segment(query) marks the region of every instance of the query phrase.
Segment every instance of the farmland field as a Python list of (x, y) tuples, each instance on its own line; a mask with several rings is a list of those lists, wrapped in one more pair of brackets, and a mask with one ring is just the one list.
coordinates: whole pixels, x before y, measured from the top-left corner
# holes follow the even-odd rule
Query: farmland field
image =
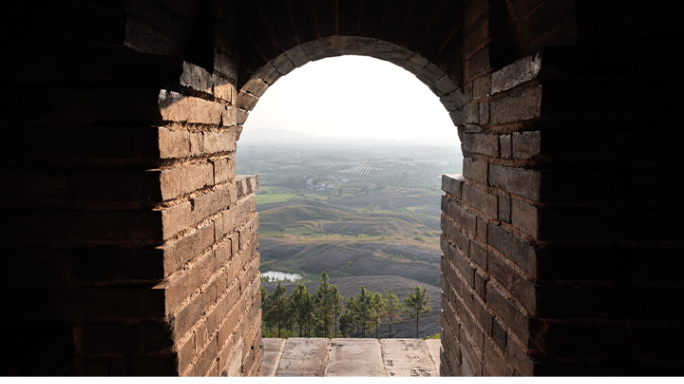
[[(260, 185), (257, 194), (257, 210), (259, 214), (259, 251), (261, 255), (260, 272), (290, 273), (302, 276), (302, 281), (316, 285), (322, 272), (326, 271), (333, 281), (344, 286), (340, 291), (357, 293), (361, 284), (374, 291), (392, 288), (396, 293), (407, 292), (417, 285), (428, 287), (433, 299), (433, 317), (423, 331), (430, 335), (439, 331), (438, 318), (441, 250), (439, 245), (440, 231), (441, 174), (460, 172), (461, 163), (450, 159), (461, 159), (458, 154), (446, 153), (441, 149), (415, 147), (374, 149), (368, 147), (348, 148), (291, 148), (253, 145), (246, 151), (237, 153), (236, 162), (238, 174), (259, 174)], [(416, 328), (406, 325), (400, 334), (412, 338)], [(263, 283), (268, 288), (275, 283)]]

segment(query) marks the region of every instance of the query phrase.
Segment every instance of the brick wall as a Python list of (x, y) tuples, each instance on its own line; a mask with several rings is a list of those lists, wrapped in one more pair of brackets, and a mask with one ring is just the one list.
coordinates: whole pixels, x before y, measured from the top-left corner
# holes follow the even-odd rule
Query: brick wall
[[(662, 43), (655, 46), (634, 41), (595, 45), (600, 36), (589, 34), (590, 24), (576, 24), (576, 17), (586, 21), (588, 15), (575, 12), (570, 2), (506, 2), (507, 21), (500, 23), (501, 3), (471, 1), (465, 8), (465, 125), (459, 128), (464, 156), (463, 176), (445, 175), (442, 207), (443, 291), (443, 374), (461, 375), (666, 375), (682, 372), (683, 366), (675, 345), (681, 341), (682, 324), (671, 303), (682, 301), (682, 284), (674, 283), (668, 270), (680, 264), (681, 243), (675, 226), (662, 226), (654, 223), (676, 223), (682, 207), (670, 196), (664, 175), (681, 174), (681, 162), (672, 158), (673, 123), (682, 121), (673, 100), (679, 75), (670, 65), (674, 46)], [(577, 39), (578, 29), (583, 40), (595, 44), (571, 46)], [(513, 40), (502, 31), (515, 31)]]
[(674, 58), (681, 49), (681, 7), (673, 2), (611, 2), (548, 0), (389, 1), (167, 1), (139, 0), (101, 3), (40, 1), (3, 6), (0, 41), (4, 57), (0, 85), (5, 96), (0, 122), (8, 144), (0, 154), (0, 209), (3, 216), (0, 324), (8, 334), (0, 363), (0, 373), (43, 375), (259, 375), (261, 370), (260, 305), (255, 203), (256, 176), (235, 176), (234, 155), (241, 128), (260, 96), (280, 77), (309, 61), (346, 54), (366, 55), (391, 62), (409, 70), (438, 96), (458, 128), (465, 157), (463, 176), (445, 176), (442, 224), (442, 373), (446, 375), (682, 375), (684, 363), (679, 351), (684, 335), (679, 307), (684, 291), (678, 272), (682, 266), (680, 179), (684, 176), (681, 152), (680, 71)]
[[(4, 93), (11, 94), (1, 124), (13, 143), (1, 156), (3, 217), (11, 224), (3, 232), (3, 325), (24, 336), (8, 339), (1, 372), (11, 374), (145, 375), (258, 375), (261, 368), (260, 305), (255, 200), (256, 176), (235, 176), (234, 155), (242, 127), (236, 123), (237, 43), (235, 6), (227, 1), (213, 10), (210, 24), (197, 27), (207, 11), (195, 3), (138, 1), (127, 4), (113, 2), (106, 5), (35, 3), (13, 6), (3, 27), (3, 51), (21, 60), (6, 61), (3, 75)], [(200, 50), (202, 39), (213, 39)], [(217, 38), (213, 26), (223, 33)]]

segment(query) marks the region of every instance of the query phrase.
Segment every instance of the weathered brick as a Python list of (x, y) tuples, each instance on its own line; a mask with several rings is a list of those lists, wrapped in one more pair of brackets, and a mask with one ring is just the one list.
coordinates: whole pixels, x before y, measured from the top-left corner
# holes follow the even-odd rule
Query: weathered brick
[(234, 231), (241, 225), (246, 222), (252, 213), (256, 211), (256, 201), (255, 196), (251, 195), (238, 201), (235, 205), (231, 205), (227, 210), (223, 212), (223, 227), (221, 231), (222, 235), (224, 235)]
[(472, 207), (481, 211), (486, 215), (493, 218), (497, 216), (498, 206), (497, 208), (498, 202), (497, 196), (475, 186), (474, 185), (464, 184), (463, 189), (464, 202)]
[(490, 75), (485, 75), (477, 78), (473, 83), (473, 99), (475, 100), (483, 98), (488, 97), (490, 93)]
[(507, 326), (520, 340), (527, 340), (530, 334), (529, 323), (529, 319), (523, 315), (514, 303), (504, 298), (504, 296), (488, 281), (486, 289), (486, 302), (496, 315), (500, 317)]
[(541, 134), (538, 130), (534, 132), (517, 132), (512, 135), (512, 154), (514, 159), (522, 159), (524, 160), (536, 158), (541, 152)]
[(448, 111), (462, 110), (465, 104), (463, 93), (459, 90), (443, 96), (440, 99), (441, 102)]
[(489, 341), (485, 340), (484, 347), (483, 358), (484, 356), (484, 365), (487, 370), (494, 376), (511, 376), (512, 372), (510, 370), (507, 366), (504, 359), (497, 353), (492, 345)]
[(159, 99), (158, 103), (162, 119), (168, 121), (207, 124), (217, 126), (221, 125), (224, 115), (226, 119), (229, 112), (228, 106), (218, 103), (194, 97), (187, 97), (175, 92), (162, 90), (159, 95)]
[(183, 70), (179, 80), (180, 84), (191, 89), (209, 94), (211, 94), (214, 81), (211, 74), (203, 68), (188, 62), (183, 62), (182, 66)]
[(214, 181), (214, 173), (213, 166), (208, 163), (201, 163), (188, 166), (184, 166), (172, 168), (161, 173), (160, 178), (162, 197), (165, 200), (169, 200), (208, 186), (213, 185)]
[(541, 115), (541, 108), (542, 90), (541, 86), (536, 86), (525, 90), (515, 94), (511, 95), (492, 101), (490, 105), (491, 120), (490, 124), (503, 124), (529, 120)]
[(462, 147), (464, 152), (481, 154), (493, 157), (499, 157), (499, 142), (498, 135), (490, 134), (465, 134), (463, 138)]
[(459, 199), (461, 198), (461, 189), (464, 182), (463, 176), (459, 174), (446, 174), (442, 176), (442, 190)]
[(486, 270), (488, 269), (487, 260), (487, 250), (474, 241), (470, 242), (470, 250), (469, 255), (471, 259), (483, 269)]
[(214, 182), (218, 184), (218, 183), (231, 182), (235, 177), (235, 164), (234, 153), (226, 157), (217, 159), (212, 161), (214, 168)]
[(488, 255), (488, 270), (491, 276), (508, 291), (508, 293), (524, 306), (529, 313), (536, 313), (536, 293), (534, 287), (531, 282), (526, 279), (518, 273), (497, 256), (490, 252)]
[(191, 156), (190, 141), (190, 132), (182, 130), (180, 131), (171, 130), (161, 127), (158, 130), (160, 158), (182, 158)]
[(463, 176), (468, 179), (484, 184), (487, 184), (488, 172), (488, 163), (484, 160), (467, 157), (463, 159)]
[(501, 155), (501, 158), (507, 159), (511, 159), (513, 155), (512, 154), (512, 144), (511, 135), (500, 135), (499, 138), (499, 143)]
[(541, 181), (542, 177), (540, 171), (527, 170), (493, 164), (489, 164), (489, 185), (520, 196), (539, 201), (541, 193)]
[(486, 125), (490, 124), (490, 103), (487, 101), (481, 101), (479, 104), (479, 121), (481, 125)]
[(534, 247), (500, 226), (490, 223), (488, 234), (489, 245), (503, 254), (530, 275), (535, 276), (537, 272), (536, 257), (536, 251)]
[(255, 107), (259, 100), (259, 98), (249, 93), (245, 92), (240, 92), (237, 97), (236, 107), (244, 109), (250, 111)]
[(516, 199), (512, 199), (511, 210), (511, 224), (524, 233), (536, 239), (539, 237), (539, 216), (537, 208), (526, 203), (519, 201)]
[(502, 221), (507, 223), (511, 223), (511, 198), (507, 196), (499, 195), (498, 198), (498, 219)]
[(236, 191), (232, 186), (223, 184), (219, 186), (214, 190), (196, 196), (192, 199), (193, 205), (193, 209), (191, 213), (191, 225), (196, 224), (211, 216), (215, 215), (228, 207), (235, 198)]
[(541, 61), (541, 54), (536, 53), (518, 60), (515, 62), (495, 72), (491, 76), (491, 88), (492, 94), (494, 94), (511, 89), (519, 85), (532, 80), (538, 75), (542, 66)]

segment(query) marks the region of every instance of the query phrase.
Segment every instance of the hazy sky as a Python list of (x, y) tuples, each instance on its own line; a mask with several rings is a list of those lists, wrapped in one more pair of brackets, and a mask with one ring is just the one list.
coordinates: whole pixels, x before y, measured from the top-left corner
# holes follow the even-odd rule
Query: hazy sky
[(439, 100), (426, 86), (411, 73), (391, 63), (368, 57), (354, 56), (329, 58), (306, 64), (280, 79), (265, 92), (245, 123), (245, 131), (266, 128), (300, 132), (321, 136), (335, 136), (378, 139), (391, 138), (402, 140), (419, 138), (434, 139), (435, 144), (459, 146), (457, 131)]

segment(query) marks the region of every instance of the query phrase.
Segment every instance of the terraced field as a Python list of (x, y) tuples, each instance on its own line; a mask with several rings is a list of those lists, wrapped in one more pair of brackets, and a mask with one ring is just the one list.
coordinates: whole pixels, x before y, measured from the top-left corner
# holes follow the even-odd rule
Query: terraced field
[[(441, 252), (439, 248), (439, 216), (428, 215), (439, 196), (431, 191), (388, 188), (384, 190), (357, 197), (335, 199), (330, 202), (295, 200), (259, 205), (260, 219), (260, 237), (261, 271), (277, 271), (299, 273), (307, 280), (317, 280), (321, 272), (326, 271), (333, 277), (381, 275), (386, 276), (399, 276), (439, 287)], [(398, 204), (409, 208), (397, 209)]]

